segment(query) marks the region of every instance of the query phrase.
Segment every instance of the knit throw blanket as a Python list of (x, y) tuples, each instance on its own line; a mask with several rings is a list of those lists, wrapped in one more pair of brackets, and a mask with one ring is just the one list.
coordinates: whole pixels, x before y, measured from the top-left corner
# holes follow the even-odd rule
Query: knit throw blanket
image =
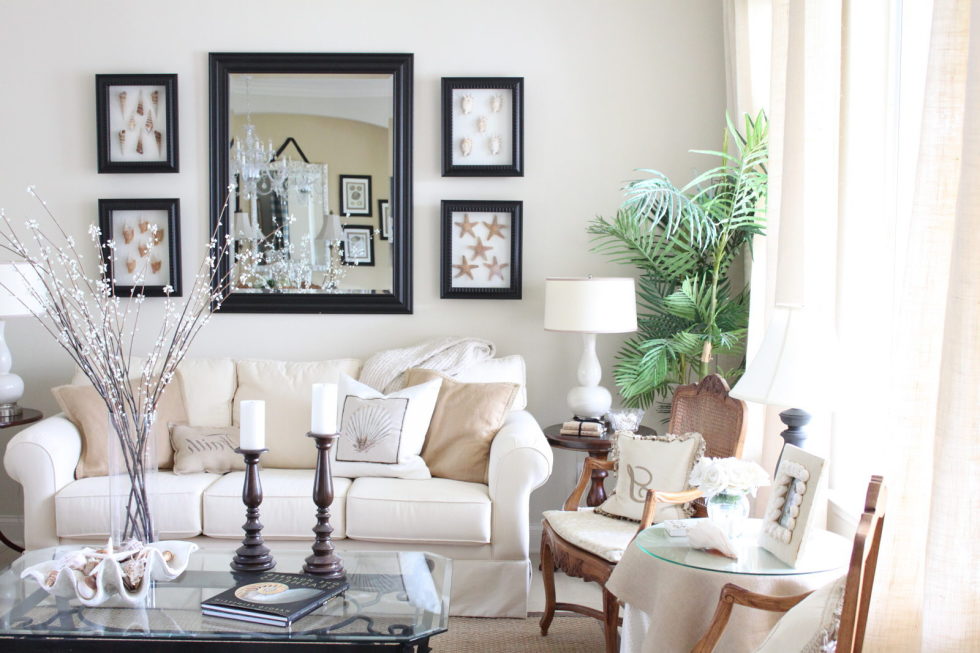
[(468, 337), (444, 337), (430, 340), (411, 347), (381, 351), (373, 355), (364, 363), (359, 381), (388, 395), (404, 387), (404, 375), (410, 368), (421, 367), (438, 371), (450, 376), (472, 365), (492, 358), (495, 352), (494, 344), (486, 340)]

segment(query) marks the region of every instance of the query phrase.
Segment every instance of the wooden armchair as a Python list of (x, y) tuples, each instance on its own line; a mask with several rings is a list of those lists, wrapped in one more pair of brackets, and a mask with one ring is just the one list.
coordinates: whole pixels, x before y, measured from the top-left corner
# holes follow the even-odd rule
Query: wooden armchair
[[(873, 476), (869, 484), (865, 507), (856, 530), (849, 568), (844, 587), (843, 604), (838, 630), (836, 652), (841, 653), (860, 653), (862, 649), (882, 530), (884, 524), (886, 491), (881, 476)], [(730, 583), (723, 587), (713, 619), (707, 631), (693, 649), (691, 653), (711, 653), (719, 640), (729, 619), (734, 604), (776, 612), (787, 612), (812, 593), (794, 596), (776, 597), (755, 593)]]
[[(582, 541), (571, 529), (578, 527), (553, 524), (545, 514), (541, 544), (541, 562), (545, 593), (545, 609), (540, 621), (541, 634), (546, 636), (556, 610), (570, 611), (595, 618), (603, 622), (606, 653), (615, 653), (618, 649), (619, 603), (604, 586), (623, 552), (638, 532), (653, 522), (656, 502), (675, 497), (659, 493), (655, 497), (648, 494), (642, 519), (639, 523), (615, 519), (591, 512), (582, 513), (582, 530), (609, 540), (596, 543), (597, 537), (588, 538), (588, 545), (579, 546), (569, 541), (569, 537)], [(679, 386), (673, 395), (669, 433), (681, 434), (693, 431), (701, 433), (706, 441), (706, 455), (714, 457), (740, 456), (745, 432), (745, 403), (728, 396), (729, 387), (723, 378), (715, 374), (704, 378), (701, 383)], [(578, 604), (556, 602), (554, 576), (556, 567), (571, 576), (600, 584), (603, 592), (603, 607), (601, 611)], [(578, 483), (564, 504), (563, 512), (577, 512), (594, 469), (613, 470), (616, 461), (605, 461), (588, 457)], [(694, 490), (690, 500), (701, 496)]]

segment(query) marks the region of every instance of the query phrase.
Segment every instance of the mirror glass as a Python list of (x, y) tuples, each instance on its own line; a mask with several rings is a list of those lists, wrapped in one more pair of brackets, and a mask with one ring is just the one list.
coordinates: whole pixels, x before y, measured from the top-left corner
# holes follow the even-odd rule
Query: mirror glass
[[(220, 310), (256, 312), (410, 312), (410, 156), (408, 152), (410, 121), (404, 68), (386, 72), (383, 65), (369, 66), (360, 72), (348, 72), (344, 62), (357, 61), (359, 55), (212, 55), (212, 74), (216, 75), (214, 57), (236, 58), (225, 62), (217, 84), (212, 76), (212, 144), (227, 143), (212, 161), (212, 212), (219, 182), (228, 198), (227, 223), (216, 227), (232, 238), (225, 265), (232, 284)], [(262, 68), (277, 57), (289, 57), (293, 62), (278, 62), (273, 73)], [(380, 58), (412, 55), (375, 55)]]

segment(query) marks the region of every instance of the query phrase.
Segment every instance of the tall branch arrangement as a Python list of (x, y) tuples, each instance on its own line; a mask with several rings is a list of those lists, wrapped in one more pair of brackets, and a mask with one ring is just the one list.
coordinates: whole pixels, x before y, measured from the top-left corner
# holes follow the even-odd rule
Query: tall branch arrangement
[(155, 338), (141, 364), (133, 358), (133, 348), (141, 328), (145, 270), (138, 270), (129, 296), (115, 297), (115, 280), (109, 277), (107, 263), (116, 248), (113, 239), (101, 245), (101, 231), (93, 224), (87, 232), (94, 249), (94, 273), (86, 271), (86, 259), (72, 236), (67, 234), (32, 186), (27, 191), (37, 199), (54, 224), (53, 234), (44, 233), (36, 219), (25, 222), (27, 234), (19, 237), (7, 215), (0, 210), (0, 248), (29, 264), (28, 272), (21, 271), (22, 281), (39, 308), (31, 312), (85, 374), (107, 406), (111, 427), (118, 439), (130, 484), (122, 533), (124, 539), (136, 538), (144, 542), (152, 542), (154, 530), (147, 490), (147, 448), (158, 403), (194, 339), (227, 294), (229, 278), (220, 276), (218, 262), (229, 250), (230, 238), (219, 244), (213, 233), (188, 295), (181, 299), (171, 297), (172, 288), (165, 286), (164, 313), (160, 322), (149, 327)]
[[(721, 158), (721, 162), (681, 187), (675, 186), (663, 172), (644, 170), (651, 177), (631, 182), (625, 188), (626, 199), (613, 219), (597, 217), (588, 226), (596, 251), (607, 255), (611, 260), (638, 268), (639, 331), (620, 350), (614, 376), (626, 406), (645, 408), (657, 398), (669, 396), (674, 385), (696, 381), (718, 368), (716, 353), (743, 354), (748, 318), (748, 288), (734, 289), (730, 274), (732, 263), (750, 246), (752, 237), (765, 232), (765, 203), (767, 194), (768, 124), (762, 112), (754, 119), (747, 115), (742, 133), (729, 119), (722, 152), (694, 151)], [(720, 372), (730, 380), (740, 374), (740, 368)]]

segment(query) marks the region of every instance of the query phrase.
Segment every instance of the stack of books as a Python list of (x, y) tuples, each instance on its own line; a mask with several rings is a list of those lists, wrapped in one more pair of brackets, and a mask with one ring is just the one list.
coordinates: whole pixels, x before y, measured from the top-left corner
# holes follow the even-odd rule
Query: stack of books
[(564, 422), (560, 431), (560, 435), (571, 435), (589, 437), (602, 437), (605, 433), (605, 427), (601, 422), (593, 421), (582, 421), (576, 419)]
[(309, 575), (267, 572), (258, 575), (248, 583), (227, 590), (200, 603), (204, 615), (285, 627), (321, 606), (329, 599), (346, 591), (349, 585), (345, 579), (324, 579)]

